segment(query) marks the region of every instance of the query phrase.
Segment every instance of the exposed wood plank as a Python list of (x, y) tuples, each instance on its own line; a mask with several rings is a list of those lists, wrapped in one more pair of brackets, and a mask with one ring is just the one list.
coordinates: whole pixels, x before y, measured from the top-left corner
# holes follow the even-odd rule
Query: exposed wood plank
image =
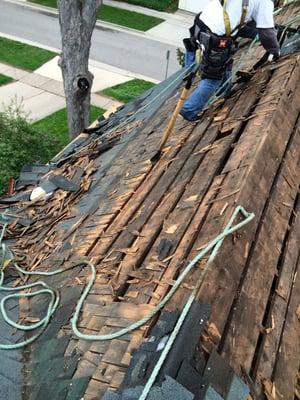
[[(205, 210), (205, 218), (201, 227), (200, 234), (197, 230), (196, 240), (190, 249), (187, 258), (183, 260), (185, 265), (190, 260), (194, 258), (204, 246), (221, 233), (223, 216), (219, 215), (223, 205), (217, 210), (215, 208), (215, 214), (211, 214), (215, 205), (211, 205), (213, 206)], [(226, 288), (226, 283), (223, 283), (224, 277), (229, 275), (227, 272), (228, 265), (222, 263), (217, 272), (213, 265), (207, 277), (207, 282), (204, 282), (204, 286), (202, 291), (207, 299), (200, 301), (206, 304), (212, 304), (215, 294), (221, 292)], [(198, 280), (202, 272), (203, 265), (207, 260), (207, 256), (200, 264), (198, 269), (196, 268), (189, 276), (186, 280), (187, 288), (180, 288), (173, 297), (172, 305), (172, 309), (181, 308), (186, 301), (191, 291), (188, 287), (192, 287)], [(222, 176), (223, 180), (222, 184), (217, 193), (219, 193), (225, 188), (225, 192), (231, 192), (242, 186), (248, 169), (246, 167), (230, 172), (226, 176)], [(221, 274), (216, 280), (214, 274)], [(219, 307), (224, 300), (225, 299), (221, 299)], [(178, 267), (183, 267), (179, 263)], [(200, 213), (204, 211), (200, 209)], [(228, 243), (231, 239), (227, 239)], [(240, 255), (241, 259), (244, 256)], [(228, 187), (228, 182), (230, 186)]]
[[(144, 225), (141, 231), (141, 236), (137, 238), (134, 244), (139, 249), (137, 253), (133, 255), (129, 254), (123, 259), (120, 272), (119, 273), (116, 280), (116, 287), (122, 289), (122, 285), (126, 283), (127, 278), (130, 271), (136, 269), (144, 258), (148, 251), (151, 249), (152, 245), (162, 228), (164, 220), (175, 207), (182, 196), (186, 187), (197, 170), (203, 159), (203, 154), (196, 153), (203, 147), (203, 143), (201, 140), (193, 149), (194, 154), (189, 159), (187, 163), (179, 170), (174, 182), (166, 194), (161, 204), (156, 209), (146, 225)], [(207, 133), (203, 140), (209, 142), (215, 138), (218, 132), (214, 129), (210, 133), (212, 134)]]
[(266, 327), (271, 327), (270, 332), (264, 334), (258, 352), (256, 363), (253, 367), (253, 373), (259, 386), (264, 378), (271, 382), (273, 370), (278, 352), (282, 332), (284, 325), (285, 317), (289, 304), (289, 300), (293, 284), (293, 280), (295, 273), (299, 256), (300, 230), (300, 201), (298, 198), (298, 204), (296, 208), (296, 214), (289, 234), (287, 240), (282, 258), (282, 265), (279, 270), (279, 276), (270, 306), (269, 315), (266, 322)]
[(91, 379), (86, 390), (84, 398), (86, 397), (92, 400), (100, 399), (104, 396), (105, 392), (109, 389), (109, 385), (97, 380), (93, 379)]
[[(290, 172), (291, 176), (295, 181), (300, 183), (300, 155), (298, 151), (300, 144), (300, 130), (299, 127), (291, 137), (286, 154), (279, 170), (267, 203), (267, 208), (261, 222), (255, 245), (247, 261), (247, 270), (230, 316), (230, 322), (227, 326), (228, 331), (223, 348), (223, 353), (236, 370), (242, 365), (249, 372), (251, 367), (257, 343), (263, 328), (263, 320), (274, 279), (279, 274), (276, 267), (280, 259), (281, 248), (287, 231), (290, 218), (293, 214), (293, 207), (298, 191), (297, 187), (293, 188), (289, 186), (285, 178)], [(283, 203), (290, 203), (292, 206), (277, 208)]]
[[(291, 74), (287, 87), (287, 92), (280, 100), (277, 111), (272, 113), (271, 118), (274, 122), (269, 124), (269, 117), (265, 122), (266, 126), (261, 127), (262, 136), (259, 147), (250, 166), (246, 168), (246, 175), (241, 176), (237, 181), (231, 176), (226, 177), (218, 196), (229, 193), (239, 188), (240, 192), (231, 199), (229, 206), (220, 218), (220, 210), (226, 205), (226, 200), (213, 205), (192, 252), (191, 250), (190, 259), (196, 254), (196, 249), (201, 247), (217, 235), (228, 220), (236, 204), (241, 204), (247, 209), (256, 213), (256, 220), (239, 232), (239, 239), (233, 242), (229, 239), (226, 240), (215, 263), (207, 277), (199, 296), (200, 301), (212, 304), (212, 318), (220, 332), (222, 332), (238, 285), (248, 251), (249, 244), (253, 239), (256, 228), (277, 169), (280, 164), (290, 132), (289, 128), (283, 132), (278, 128), (273, 128), (282, 125), (282, 121), (290, 119), (290, 125), (297, 117), (299, 110), (295, 109), (299, 101), (298, 96), (299, 90), (295, 92), (295, 98), (286, 113), (287, 102), (291, 103), (288, 94), (290, 90), (295, 90), (299, 81), (300, 69), (298, 65)], [(244, 134), (252, 135), (254, 119), (247, 124)], [(269, 158), (270, 150), (276, 153), (276, 158)], [(276, 80), (271, 84), (276, 87)], [(252, 195), (259, 192), (260, 196)], [(286, 111), (281, 113), (281, 109)], [(194, 279), (198, 279), (196, 274)]]
[[(164, 223), (164, 228), (154, 244), (151, 251), (145, 259), (144, 264), (151, 263), (151, 260), (157, 256), (157, 250), (162, 240), (166, 240), (172, 243), (172, 259), (177, 253), (177, 247), (195, 215), (199, 206), (203, 203), (203, 199), (211, 184), (215, 175), (222, 169), (222, 164), (229, 155), (232, 144), (236, 138), (243, 123), (239, 121), (235, 126), (230, 135), (222, 139), (217, 140), (211, 147), (211, 150), (207, 152), (193, 178), (186, 188), (184, 194), (174, 210), (168, 217)], [(228, 118), (233, 120), (242, 116), (247, 116), (251, 109), (257, 98), (257, 87), (251, 87), (238, 97), (237, 102), (230, 113)], [(172, 279), (176, 273), (177, 269), (173, 262), (165, 272), (161, 271), (154, 272), (155, 279), (160, 279), (163, 275), (165, 280)], [(149, 296), (155, 289), (155, 282), (151, 285), (147, 285), (146, 290), (142, 290), (142, 285), (135, 285), (140, 292), (140, 296), (136, 301), (149, 301)], [(268, 75), (266, 73), (263, 80), (262, 78), (260, 85), (264, 85)], [(208, 208), (209, 204), (204, 204), (204, 207)], [(157, 291), (161, 292), (165, 289), (161, 288)], [(200, 175), (202, 179), (199, 181)]]
[[(179, 151), (178, 155), (172, 163), (168, 165), (166, 172), (158, 182), (151, 192), (145, 199), (138, 212), (135, 218), (127, 225), (125, 230), (119, 236), (114, 244), (114, 250), (113, 254), (116, 258), (116, 267), (124, 256), (123, 251), (118, 251), (118, 249), (128, 249), (131, 245), (138, 251), (125, 251), (129, 254), (124, 258), (130, 257), (130, 253), (134, 254), (135, 259), (138, 255), (139, 247), (135, 245), (138, 239), (134, 233), (135, 231), (139, 232), (151, 216), (153, 212), (160, 213), (160, 218), (158, 221), (159, 225), (164, 214), (171, 208), (175, 207), (177, 200), (176, 199), (184, 188), (185, 182), (189, 180), (188, 176), (193, 172), (187, 169), (186, 164), (202, 137), (201, 133), (196, 128), (189, 137), (183, 149)], [(128, 274), (133, 267), (129, 266), (124, 273), (126, 267), (120, 264), (116, 274), (117, 282), (121, 272), (122, 276), (122, 282), (126, 282)], [(215, 137), (217, 133), (215, 128), (211, 130), (211, 134), (207, 134), (207, 139), (203, 138), (206, 146), (209, 142), (211, 136)], [(196, 167), (200, 156), (196, 157), (192, 157), (191, 161)], [(174, 197), (175, 205), (168, 201), (170, 195)], [(148, 238), (149, 242), (154, 239)], [(180, 178), (186, 177), (184, 181)], [(113, 267), (109, 268), (113, 271)]]
[(278, 399), (282, 399), (293, 400), (295, 396), (295, 389), (297, 377), (299, 369), (300, 351), (300, 322), (299, 317), (296, 313), (299, 306), (300, 292), (300, 259), (298, 262), (298, 267), (294, 277), (294, 285), (292, 291), (287, 314), (279, 351), (277, 355), (275, 370), (272, 380), (275, 384)]
[[(12, 234), (20, 238), (16, 251), (24, 252), (33, 269), (51, 270), (60, 265), (66, 266), (84, 256), (96, 261), (97, 281), (85, 303), (79, 326), (85, 333), (104, 334), (114, 332), (147, 315), (168, 291), (181, 270), (196, 253), (222, 230), (238, 203), (257, 214), (255, 221), (225, 241), (218, 258), (207, 275), (199, 300), (212, 305), (212, 322), (208, 328), (217, 336), (214, 345), (224, 350), (226, 361), (232, 361), (238, 371), (241, 363), (249, 371), (254, 356), (255, 363), (250, 374), (259, 384), (263, 376), (275, 382), (278, 398), (293, 398), (293, 385), (299, 362), (299, 322), (295, 317), (299, 304), (299, 274), (295, 275), (299, 249), (299, 216), (295, 217), (291, 233), (288, 226), (299, 183), (299, 141), (289, 142), (300, 107), (300, 77), (299, 56), (295, 55), (263, 67), (248, 83), (241, 84), (230, 99), (222, 99), (208, 111), (200, 124), (196, 125), (178, 120), (163, 157), (154, 167), (149, 160), (155, 151), (179, 92), (165, 103), (145, 128), (144, 120), (114, 127), (111, 138), (115, 147), (99, 156), (98, 150), (102, 137), (77, 152), (69, 161), (54, 172), (72, 179), (80, 169), (82, 187), (77, 194), (69, 194), (59, 191), (44, 204), (27, 204), (20, 211), (37, 218), (37, 223), (26, 230), (12, 227)], [(130, 363), (133, 349), (145, 340), (149, 331), (149, 325), (111, 342), (87, 342), (76, 338), (70, 328), (70, 318), (89, 270), (77, 268), (46, 281), (51, 285), (61, 288), (63, 296), (66, 288), (78, 289), (67, 299), (68, 307), (59, 309), (51, 322), (57, 330), (59, 338), (71, 334), (65, 356), (79, 361), (73, 378), (88, 377), (90, 381), (84, 399), (101, 399), (106, 390), (118, 388)], [(181, 309), (199, 276), (204, 263), (200, 263), (168, 304), (166, 310)], [(257, 45), (247, 58), (246, 63), (250, 68), (264, 49)], [(299, 1), (296, 6), (287, 7), (282, 18), (287, 18), (299, 12)], [(263, 337), (260, 328), (270, 327), (274, 319), (276, 327)], [(272, 283), (278, 271), (277, 291), (272, 301)], [(244, 348), (231, 340), (238, 333)], [(251, 315), (244, 323), (244, 309)], [(113, 145), (103, 138), (103, 146)], [(288, 145), (292, 150), (284, 157)], [(279, 252), (285, 247), (284, 258)], [(37, 306), (37, 301), (27, 311)]]
[[(139, 184), (138, 181), (122, 183), (125, 181), (120, 182), (120, 178), (126, 171), (131, 172), (134, 176), (144, 174), (152, 169), (149, 162), (145, 163), (144, 157), (140, 157), (141, 152), (143, 154), (146, 146), (148, 150), (155, 150), (156, 145), (155, 135), (151, 135), (148, 139), (146, 144), (143, 135), (136, 135), (124, 145), (120, 147), (119, 155), (116, 146), (111, 150), (118, 154), (119, 163), (113, 162), (109, 156), (107, 161), (101, 157), (95, 159), (93, 168), (97, 171), (94, 177), (95, 182), (88, 192), (80, 199), (80, 205), (86, 205), (91, 203), (91, 197), (96, 207), (91, 206), (88, 214), (84, 216), (84, 222), (88, 222), (90, 218), (94, 218), (94, 223), (96, 215), (106, 215), (113, 211), (110, 216), (109, 221), (113, 220), (113, 217), (126, 202), (128, 198), (121, 199), (122, 195), (133, 192)], [(70, 231), (75, 228), (78, 219), (82, 212), (76, 212), (76, 206), (72, 224), (68, 224), (68, 229), (64, 229), (64, 221), (57, 227), (60, 232), (61, 240), (66, 241), (70, 234)], [(91, 238), (84, 243), (80, 240), (75, 241), (74, 245), (82, 255), (88, 251), (95, 241)], [(115, 189), (118, 194), (116, 201), (118, 201), (118, 206), (115, 210), (115, 202), (110, 201), (106, 194)], [(145, 128), (143, 133), (146, 136), (153, 132), (153, 127), (158, 123), (155, 119), (149, 126)], [(84, 236), (88, 236), (90, 230), (86, 230), (82, 220), (80, 229)], [(100, 229), (104, 217), (98, 218), (98, 236), (104, 231)], [(158, 116), (162, 130), (165, 123), (164, 113)], [(155, 134), (160, 136), (160, 130), (158, 129)], [(95, 211), (99, 213), (94, 215)]]
[[(262, 129), (268, 129), (269, 124), (273, 123), (274, 115), (274, 111), (277, 113), (280, 108), (278, 105), (279, 101), (282, 101), (277, 89), (273, 94), (274, 88), (286, 88), (288, 82), (292, 73), (291, 72), (297, 63), (297, 60), (293, 60), (292, 66), (289, 64), (275, 70), (271, 79), (267, 86), (263, 95), (257, 105), (253, 113), (256, 117), (249, 122), (244, 134), (241, 137), (235, 148), (232, 156), (225, 167), (224, 172), (227, 172), (242, 166), (250, 165), (252, 161), (260, 150), (260, 146), (263, 145), (262, 138)], [(285, 126), (290, 123), (289, 119), (285, 117)], [(289, 86), (293, 94), (296, 90), (294, 87)], [(270, 159), (274, 153), (269, 154)], [(297, 100), (293, 103), (297, 106)], [(280, 137), (276, 139), (280, 141)], [(278, 78), (279, 74), (282, 77)], [(248, 133), (251, 129), (251, 134)], [(273, 105), (270, 107), (269, 103)], [(266, 99), (269, 101), (266, 103)]]
[(122, 337), (120, 340), (118, 339), (111, 340), (108, 349), (102, 358), (102, 362), (119, 366), (123, 366), (121, 364), (123, 356), (128, 347), (128, 343), (125, 341), (121, 341)]
[[(149, 194), (164, 174), (168, 164), (164, 164), (165, 156), (160, 163), (156, 165), (147, 178), (139, 188), (139, 190), (134, 194), (132, 198), (122, 210), (116, 218), (114, 222), (106, 231), (104, 236), (98, 244), (96, 244), (91, 253), (92, 258), (96, 263), (99, 259), (99, 255), (105, 254), (116, 240), (124, 228), (142, 206), (143, 201)], [(190, 133), (191, 127), (190, 129), (186, 129), (179, 135), (179, 140), (185, 141)], [(171, 149), (167, 156), (172, 159), (175, 158), (179, 150), (179, 147)], [(208, 124), (206, 121), (202, 129), (205, 130)]]
[(147, 304), (141, 304), (138, 306), (134, 304), (128, 303), (116, 302), (114, 303), (108, 304), (101, 307), (91, 304), (87, 304), (83, 306), (83, 313), (88, 312), (92, 313), (96, 316), (103, 317), (101, 316), (108, 317), (109, 319), (114, 318), (125, 318), (131, 320), (138, 320), (142, 318), (149, 313), (150, 313), (153, 307)]
[(116, 389), (120, 388), (125, 376), (125, 372), (119, 371), (119, 370), (115, 372), (110, 383), (110, 385), (112, 388), (116, 388)]

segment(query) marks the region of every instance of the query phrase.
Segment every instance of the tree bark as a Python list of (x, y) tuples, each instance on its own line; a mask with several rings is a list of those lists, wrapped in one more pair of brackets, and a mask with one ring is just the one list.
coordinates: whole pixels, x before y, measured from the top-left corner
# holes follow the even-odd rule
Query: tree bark
[(100, 0), (58, 0), (59, 20), (61, 32), (62, 48), (61, 57), (59, 63), (62, 70), (67, 109), (69, 133), (72, 138), (76, 137), (89, 123), (89, 116), (91, 89), (93, 81), (93, 76), (88, 69), (88, 65), (92, 33), (96, 22), (98, 9), (103, 1)]

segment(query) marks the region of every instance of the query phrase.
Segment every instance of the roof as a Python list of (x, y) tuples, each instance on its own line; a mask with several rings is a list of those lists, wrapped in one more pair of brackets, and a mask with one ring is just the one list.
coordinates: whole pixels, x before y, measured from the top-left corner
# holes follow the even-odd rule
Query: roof
[[(24, 199), (10, 206), (10, 213), (22, 217), (12, 219), (6, 238), (21, 265), (28, 269), (47, 271), (64, 268), (66, 272), (46, 279), (49, 285), (60, 290), (62, 300), (47, 329), (38, 340), (23, 350), (1, 351), (0, 392), (10, 399), (101, 399), (107, 391), (119, 389), (132, 360), (133, 351), (141, 346), (157, 324), (156, 320), (145, 326), (118, 339), (100, 342), (80, 340), (71, 332), (70, 320), (90, 274), (87, 268), (66, 269), (80, 260), (89, 259), (95, 264), (97, 272), (96, 281), (84, 304), (79, 325), (83, 333), (104, 334), (126, 326), (148, 314), (168, 291), (189, 260), (221, 232), (238, 204), (255, 214), (255, 219), (236, 234), (226, 239), (207, 275), (197, 298), (199, 305), (210, 305), (209, 320), (205, 330), (194, 339), (193, 358), (204, 357), (220, 367), (223, 359), (260, 399), (264, 392), (271, 396), (275, 388), (278, 398), (294, 399), (299, 363), (299, 296), (300, 286), (299, 261), (300, 107), (300, 56), (296, 52), (260, 69), (250, 81), (236, 85), (230, 98), (220, 100), (207, 110), (198, 125), (179, 120), (160, 160), (153, 164), (150, 160), (157, 152), (160, 139), (178, 99), (182, 71), (118, 112), (97, 133), (82, 136), (55, 159), (47, 176), (62, 176), (77, 185), (77, 189), (57, 189), (49, 199), (34, 203), (28, 201), (26, 189), (18, 189)], [(182, 310), (205, 265), (201, 262), (180, 287), (165, 308), (164, 312)], [(45, 314), (46, 297), (22, 300), (10, 310), (14, 318), (29, 321)], [(13, 334), (5, 324), (0, 324), (0, 336), (14, 343), (22, 339), (23, 333)], [(300, 2), (296, 0), (278, 17), (285, 21), (299, 14)], [(264, 52), (257, 46), (245, 57), (245, 66), (251, 67)], [(6, 283), (20, 284), (23, 279), (10, 270)], [(185, 328), (185, 343), (189, 341), (191, 329)], [(196, 311), (195, 318), (203, 315)]]

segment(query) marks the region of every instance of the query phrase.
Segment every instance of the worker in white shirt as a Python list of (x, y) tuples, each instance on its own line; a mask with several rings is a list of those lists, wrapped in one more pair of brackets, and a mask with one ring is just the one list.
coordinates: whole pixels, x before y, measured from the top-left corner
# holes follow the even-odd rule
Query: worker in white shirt
[[(196, 50), (200, 47), (203, 53), (200, 67), (202, 74), (202, 78), (197, 88), (187, 100), (182, 108), (180, 113), (183, 118), (189, 121), (197, 121), (199, 118), (199, 114), (212, 96), (216, 93), (221, 92), (224, 87), (224, 82), (230, 80), (232, 65), (233, 61), (232, 56), (234, 48), (234, 42), (237, 36), (254, 38), (257, 32), (263, 46), (274, 58), (278, 58), (280, 54), (280, 50), (273, 19), (274, 5), (271, 0), (211, 0), (205, 7), (201, 13), (196, 16), (194, 25), (190, 30), (190, 39), (184, 39), (184, 44), (186, 48), (186, 65), (187, 67), (194, 63)], [(248, 26), (249, 21), (253, 21), (257, 25), (254, 29)]]

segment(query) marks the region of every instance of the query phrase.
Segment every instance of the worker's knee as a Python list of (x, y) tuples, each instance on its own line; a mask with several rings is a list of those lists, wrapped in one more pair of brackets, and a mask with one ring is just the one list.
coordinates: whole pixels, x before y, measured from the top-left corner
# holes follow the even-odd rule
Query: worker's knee
[(223, 82), (221, 80), (203, 79), (195, 90), (185, 103), (181, 111), (189, 117), (189, 118), (193, 118), (197, 116), (199, 112), (201, 112), (209, 100), (216, 92)]

